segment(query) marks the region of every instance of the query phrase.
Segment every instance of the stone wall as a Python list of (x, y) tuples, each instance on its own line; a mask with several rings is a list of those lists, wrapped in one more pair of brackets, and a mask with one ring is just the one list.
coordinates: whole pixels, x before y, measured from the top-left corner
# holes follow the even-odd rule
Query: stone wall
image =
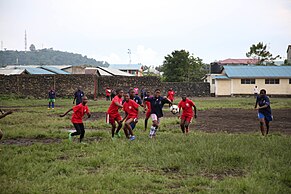
[(91, 98), (98, 96), (105, 96), (105, 88), (108, 86), (113, 89), (120, 88), (127, 92), (129, 88), (137, 87), (141, 90), (142, 88), (146, 88), (152, 91), (159, 87), (162, 91), (162, 95), (166, 95), (168, 89), (172, 87), (176, 91), (178, 96), (185, 93), (189, 96), (210, 96), (210, 87), (208, 83), (188, 83), (166, 82), (161, 82), (158, 77), (125, 77), (121, 76), (115, 77), (110, 76), (106, 77), (98, 77), (95, 75), (88, 75), (85, 74), (81, 75), (12, 75), (8, 76), (0, 75), (0, 94), (8, 95), (13, 94), (26, 97), (31, 96), (39, 98), (47, 98), (48, 91), (52, 86), (56, 91), (58, 97), (72, 97), (77, 87), (81, 86), (86, 95)]

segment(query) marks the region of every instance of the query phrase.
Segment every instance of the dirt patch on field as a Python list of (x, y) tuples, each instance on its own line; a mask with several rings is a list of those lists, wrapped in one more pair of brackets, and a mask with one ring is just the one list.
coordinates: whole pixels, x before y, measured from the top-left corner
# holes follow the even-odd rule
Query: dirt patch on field
[[(213, 132), (224, 131), (230, 133), (236, 133), (257, 132), (259, 129), (259, 123), (257, 117), (257, 113), (255, 110), (237, 109), (212, 109), (210, 110), (198, 111), (198, 117), (192, 126), (191, 129), (204, 131), (209, 132)], [(291, 109), (276, 109), (272, 110), (274, 118), (270, 125), (270, 133), (275, 132), (281, 132), (285, 134), (291, 134)], [(103, 119), (105, 120), (105, 112), (94, 112), (89, 120)], [(178, 117), (169, 112), (164, 112), (164, 117)], [(139, 118), (145, 118), (145, 114), (140, 113)], [(179, 127), (179, 125), (175, 126), (172, 127)]]
[[(60, 143), (65, 139), (57, 138), (13, 138), (11, 139), (4, 139), (0, 141), (0, 144), (5, 145), (11, 145), (28, 146), (37, 143), (47, 144), (56, 143)], [(86, 138), (85, 136), (84, 142), (89, 143), (101, 141), (103, 139), (100, 137), (90, 137)], [(78, 143), (78, 139), (76, 138), (74, 141), (74, 143)]]
[[(233, 109), (211, 109), (213, 110), (199, 111), (197, 120), (193, 127), (196, 129), (209, 132), (215, 132), (220, 131), (244, 133), (245, 132), (254, 132), (259, 130), (259, 123), (257, 118), (257, 114), (255, 110)], [(277, 110), (273, 110), (273, 114), (274, 118), (270, 125), (270, 133), (275, 132), (280, 132), (288, 134), (291, 134), (291, 109), (279, 109)]]
[(231, 177), (241, 177), (245, 175), (245, 172), (243, 170), (239, 169), (225, 169), (227, 170), (212, 172), (207, 172), (201, 173), (201, 176), (207, 177), (208, 179), (217, 180), (223, 180), (224, 178)]
[(11, 139), (5, 139), (0, 141), (0, 144), (7, 145), (13, 145), (28, 146), (37, 143), (49, 144), (54, 143), (61, 143), (62, 141), (62, 139), (56, 138), (15, 138)]

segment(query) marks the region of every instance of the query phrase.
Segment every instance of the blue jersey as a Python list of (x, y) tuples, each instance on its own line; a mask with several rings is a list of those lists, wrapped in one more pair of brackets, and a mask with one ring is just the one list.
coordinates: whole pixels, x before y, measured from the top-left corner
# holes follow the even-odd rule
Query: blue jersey
[(156, 114), (158, 118), (163, 117), (163, 113), (162, 109), (165, 103), (171, 103), (168, 99), (160, 96), (161, 97), (157, 97), (152, 96), (148, 97), (145, 97), (144, 99), (145, 101), (149, 101), (151, 105), (151, 114)]
[(50, 90), (48, 94), (50, 100), (51, 99), (55, 99), (56, 95), (55, 91), (54, 90)]
[(260, 112), (258, 113), (261, 113), (267, 116), (270, 115), (271, 115), (271, 110), (269, 97), (265, 95), (266, 96), (259, 96), (261, 95), (257, 96), (256, 103), (257, 103), (259, 107), (261, 107), (265, 105), (268, 105), (266, 106), (268, 107), (257, 110)]
[(137, 95), (135, 95), (135, 97), (133, 99), (137, 104), (142, 105), (142, 101), (140, 97)]
[[(137, 95), (135, 95), (134, 98), (130, 98), (133, 100), (137, 103), (137, 104), (142, 105), (142, 103), (141, 98)], [(125, 101), (125, 98), (122, 102), (123, 105)]]

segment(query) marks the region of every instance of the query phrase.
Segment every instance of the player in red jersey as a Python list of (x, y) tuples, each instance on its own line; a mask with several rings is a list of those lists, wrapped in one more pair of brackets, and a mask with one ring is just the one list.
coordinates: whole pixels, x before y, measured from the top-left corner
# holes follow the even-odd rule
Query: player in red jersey
[(123, 109), (125, 112), (125, 116), (123, 120), (122, 121), (126, 120), (125, 121), (124, 131), (126, 136), (126, 137), (130, 139), (130, 140), (134, 140), (135, 138), (134, 134), (133, 136), (133, 131), (131, 125), (131, 123), (138, 119), (138, 110), (139, 104), (137, 104), (134, 100), (130, 99), (130, 95), (128, 94), (126, 94), (124, 95), (125, 101), (123, 104)]
[[(115, 134), (119, 137), (120, 137), (120, 133), (119, 132), (122, 127), (122, 119), (119, 113), (119, 109), (122, 108), (123, 108), (122, 102), (123, 90), (121, 89), (117, 89), (116, 92), (117, 95), (113, 98), (111, 103), (108, 109), (106, 116), (106, 122), (111, 124), (112, 128), (111, 130), (112, 134), (112, 138), (114, 138), (114, 134)], [(116, 127), (116, 123), (115, 122), (119, 123), (118, 124), (117, 130), (115, 132)]]
[(172, 103), (174, 101), (174, 97), (175, 93), (171, 87), (168, 91), (167, 96), (167, 97)]
[[(148, 122), (149, 117), (150, 119), (151, 113), (151, 103), (149, 101), (145, 101), (143, 102), (144, 104), (144, 112), (146, 112), (145, 124), (144, 127), (145, 125), (144, 131), (146, 131)], [(150, 96), (151, 92), (150, 91), (146, 91), (146, 93), (144, 97), (146, 97), (146, 98)]]
[[(179, 109), (179, 114), (181, 111), (181, 107), (183, 111), (183, 112), (180, 118), (181, 118), (181, 120), (180, 124), (182, 132), (188, 134), (189, 132), (189, 126), (192, 121), (194, 115), (194, 118), (197, 118), (197, 110), (195, 105), (194, 102), (187, 98), (185, 94), (183, 96), (182, 94), (182, 99), (179, 103), (178, 105)], [(194, 113), (192, 108), (192, 107), (194, 107)]]
[(72, 117), (71, 120), (76, 130), (76, 132), (72, 133), (69, 134), (69, 140), (72, 141), (72, 136), (80, 135), (80, 143), (84, 137), (85, 133), (84, 125), (83, 122), (83, 118), (86, 113), (89, 119), (91, 115), (87, 105), (88, 99), (86, 96), (83, 96), (82, 99), (82, 103), (79, 104), (70, 109), (65, 113), (59, 116), (62, 117), (63, 117), (71, 111), (73, 111)]

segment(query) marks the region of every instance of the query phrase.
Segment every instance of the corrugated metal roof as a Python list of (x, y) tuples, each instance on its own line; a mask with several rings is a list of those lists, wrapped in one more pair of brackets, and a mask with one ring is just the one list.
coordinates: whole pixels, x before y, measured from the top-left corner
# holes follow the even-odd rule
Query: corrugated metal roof
[(225, 74), (230, 78), (291, 78), (291, 66), (224, 66)]
[(102, 67), (97, 67), (97, 68), (102, 70), (114, 76), (133, 76), (135, 75), (131, 74), (121, 71), (117, 69)]
[(9, 69), (1, 68), (0, 70), (0, 74), (5, 75), (18, 75), (22, 74), (25, 70), (26, 69)]
[(28, 67), (30, 68), (25, 68), (25, 71), (29, 74), (56, 74), (54, 73), (40, 68), (32, 68)]
[(124, 70), (140, 70), (142, 65), (140, 64), (110, 64), (109, 67), (110, 68)]
[(67, 72), (59, 69), (55, 67), (49, 66), (41, 66), (40, 68), (44, 69), (57, 74), (71, 74)]
[(215, 78), (213, 79), (230, 79), (230, 78), (224, 75), (218, 75), (213, 77)]

